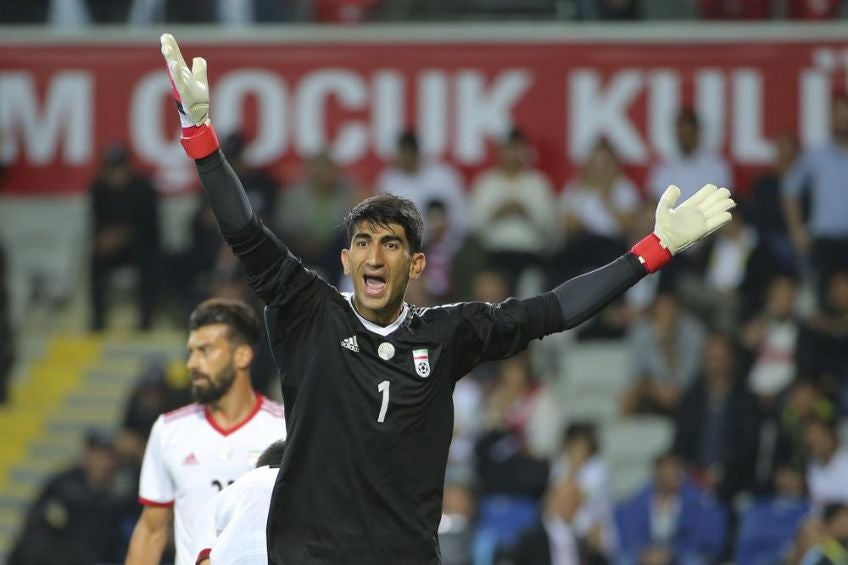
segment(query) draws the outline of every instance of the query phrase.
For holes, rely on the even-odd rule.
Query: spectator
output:
[[[839,14],[841,4],[841,0],[789,0],[788,11],[788,18],[802,20],[825,20],[837,18]]]
[[[811,419],[832,420],[836,415],[835,405],[826,397],[822,393],[811,379],[798,379],[792,385],[779,411],[777,434],[774,447],[773,466],[787,465],[800,468],[806,463],[807,455],[805,440],[805,430],[806,422]]]
[[[6,404],[8,397],[8,389],[15,358],[15,338],[12,331],[11,320],[11,310],[8,299],[7,280],[7,271],[4,246],[0,240],[0,405]]]
[[[676,184],[681,190],[680,203],[691,196],[706,183],[711,183],[721,187],[733,188],[731,170],[726,160],[716,152],[702,147],[700,119],[692,108],[684,108],[678,113],[676,121],[676,137],[679,151],[675,156],[660,163],[651,170],[648,182],[649,194],[657,201],[669,184]]]
[[[417,135],[409,129],[400,135],[397,142],[397,150],[394,163],[380,174],[376,184],[378,192],[387,192],[412,200],[420,210],[427,210],[430,202],[436,200],[443,201],[448,211],[449,229],[447,238],[456,242],[460,246],[466,231],[466,201],[461,178],[455,169],[445,164],[434,162],[425,162],[420,154]],[[425,233],[430,227],[425,224]]]
[[[683,392],[696,378],[701,358],[705,333],[700,323],[680,308],[678,301],[672,293],[661,293],[655,300],[647,317],[631,326],[628,336],[633,383],[622,398],[622,411],[625,415],[644,413],[656,413],[664,415],[671,415],[676,413]]]
[[[631,231],[640,203],[640,196],[634,184],[624,174],[609,142],[602,139],[595,146],[582,167],[578,176],[566,185],[560,199],[560,207],[565,234],[566,246],[564,256],[555,261],[561,265],[568,265],[568,269],[557,274],[557,278],[574,276],[613,260],[627,251],[631,238]]]
[[[844,503],[832,503],[825,506],[822,518],[822,536],[819,542],[804,557],[802,565],[845,565],[848,561],[848,506]]]
[[[167,22],[189,24],[218,23],[234,26],[242,26],[258,22],[266,23],[292,20],[295,15],[294,3],[275,0],[193,0],[189,2],[177,0],[133,0],[129,15],[129,23],[136,26],[148,26],[154,23]]]
[[[574,524],[583,502],[583,496],[576,480],[562,479],[552,484],[547,494],[544,515],[538,524],[524,531],[520,536],[512,555],[511,563],[515,565],[577,565],[581,563],[579,543],[575,531]]]
[[[785,466],[777,470],[775,481],[775,492],[773,496],[760,498],[747,507],[741,517],[734,561],[737,565],[753,565],[767,563],[779,563],[790,551],[792,546],[787,544],[809,510],[805,492],[804,474],[791,467]]]
[[[498,166],[482,173],[475,181],[470,195],[470,213],[474,232],[485,250],[491,257],[490,263],[503,270],[513,282],[527,267],[539,266],[543,254],[549,250],[556,231],[555,200],[549,180],[540,172],[529,167],[527,162],[529,149],[523,132],[517,128],[512,130],[501,145],[500,162]]]
[[[832,105],[831,121],[832,139],[828,144],[808,151],[792,168],[784,180],[784,202],[790,235],[799,254],[809,255],[812,266],[818,279],[820,300],[824,301],[826,285],[833,273],[848,266],[848,224],[845,219],[848,214],[848,200],[844,193],[844,180],[848,175],[848,95],[843,94],[836,97]],[[809,187],[811,202],[809,218],[805,223],[802,218],[801,195],[805,186]]]
[[[674,563],[693,564],[709,563],[717,559],[724,544],[726,521],[723,509],[718,502],[686,478],[680,459],[672,453],[666,453],[657,457],[654,464],[653,479],[617,507],[616,514],[620,537],[620,564],[670,565]]]
[[[754,182],[751,191],[742,203],[742,212],[747,223],[756,231],[757,240],[748,265],[747,282],[744,289],[746,304],[752,312],[760,309],[766,286],[771,278],[778,275],[799,274],[797,259],[788,228],[783,206],[782,186],[785,178],[798,159],[798,141],[794,135],[784,134],[776,137],[773,144],[775,149],[775,161],[773,167]]]
[[[824,536],[824,529],[823,524],[820,518],[812,515],[808,515],[799,526],[793,538],[791,547],[784,560],[785,565],[801,565],[807,553],[815,547]]]
[[[113,492],[117,459],[112,441],[101,433],[90,432],[87,436],[82,459],[79,464],[51,478],[29,511],[24,529],[9,559],[9,565],[86,565],[118,562],[123,556],[118,553],[121,501]]]
[[[307,163],[305,180],[284,193],[277,216],[279,225],[291,249],[311,268],[315,269],[331,282],[338,281],[342,273],[337,250],[342,246],[344,235],[339,229],[340,221],[355,202],[355,191],[343,177],[328,152],[324,151],[310,158]]]
[[[432,200],[424,212],[424,222],[428,227],[423,246],[423,251],[427,259],[427,270],[417,283],[423,283],[428,295],[436,303],[441,303],[451,295],[452,289],[454,258],[458,250],[454,241],[447,237],[450,226],[448,217],[448,213],[445,203],[440,200]]]
[[[842,412],[848,411],[848,270],[843,270],[832,274],[826,284],[826,300],[822,308],[802,325],[797,348],[798,354],[797,363],[801,374],[814,376],[820,379],[820,384],[828,394],[835,398]]]
[[[616,538],[609,472],[606,462],[602,459],[595,425],[587,422],[573,422],[566,427],[561,454],[553,464],[551,474],[551,485],[557,484],[565,478],[575,481],[580,490],[583,502],[571,522],[573,532],[582,547],[591,547],[594,559],[612,558],[616,548]]]
[[[700,0],[700,10],[702,19],[711,20],[761,20],[768,19],[771,14],[771,0]]]
[[[805,424],[805,443],[809,459],[807,470],[807,481],[813,506],[817,509],[823,508],[826,504],[835,502],[848,503],[848,447],[840,447],[836,423],[831,420],[812,418]]]
[[[727,335],[714,334],[707,339],[704,347],[701,378],[688,389],[681,400],[676,420],[674,450],[689,467],[694,477],[722,500],[729,501],[738,493],[752,486],[758,427],[757,401],[737,379],[734,345]]]
[[[640,5],[642,0],[578,0],[577,5],[577,16],[579,19],[594,20],[635,20],[640,18],[641,14]]]
[[[126,151],[122,146],[112,146],[105,152],[101,169],[90,190],[93,213],[94,245],[91,263],[90,297],[91,303],[91,330],[100,331],[105,328],[108,309],[108,284],[114,269],[123,266],[131,266],[138,275],[138,329],[149,330],[152,324],[157,293],[156,289],[160,275],[159,262],[159,222],[157,196],[149,179],[133,169]]]

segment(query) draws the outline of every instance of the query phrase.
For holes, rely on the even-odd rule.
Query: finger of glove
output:
[[[199,82],[205,85],[208,84],[207,77],[207,63],[205,59],[201,57],[194,57],[193,62],[191,73],[195,81]]]
[[[186,75],[190,76],[188,69],[174,61],[170,61],[168,66],[172,81],[178,92],[185,92],[188,84],[188,78]]]
[[[706,221],[707,228],[708,230],[706,236],[713,232],[730,222],[732,220],[732,216],[730,212],[725,211],[713,216],[707,218]]]
[[[681,193],[680,189],[674,185],[670,185],[661,196],[656,209],[656,218],[658,222],[666,222],[669,220],[671,212],[676,202],[679,198]]]
[[[163,55],[169,62],[174,61],[183,66],[187,67],[186,63],[183,57],[179,47],[174,37],[170,34],[163,34],[160,39]]]
[[[729,190],[725,188],[720,189],[717,189],[701,201],[697,206],[700,210],[706,210],[723,200],[731,198]]]
[[[698,207],[707,199],[716,192],[717,189],[715,185],[711,184],[706,184],[691,197],[682,203],[681,206],[692,207]]]
[[[722,212],[728,211],[736,206],[736,202],[730,198],[726,198],[719,201],[713,204],[708,208],[703,211],[706,217],[712,217]]]

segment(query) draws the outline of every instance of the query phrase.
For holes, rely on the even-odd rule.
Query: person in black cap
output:
[[[126,149],[120,145],[112,145],[105,151],[101,168],[90,189],[94,237],[91,261],[90,286],[91,315],[90,326],[93,331],[100,331],[105,328],[108,309],[108,284],[112,274],[117,267],[128,266],[134,268],[138,275],[138,328],[145,331],[151,327],[155,304],[158,273],[157,265],[160,254],[159,222],[156,192],[149,179],[133,169]]]

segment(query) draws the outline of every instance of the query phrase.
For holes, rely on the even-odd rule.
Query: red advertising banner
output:
[[[741,30],[739,39],[719,41],[507,41],[315,41],[182,42],[186,58],[203,55],[208,61],[212,93],[211,116],[220,135],[241,129],[250,137],[248,159],[283,179],[296,175],[302,158],[328,147],[339,163],[362,183],[370,183],[392,154],[395,137],[404,127],[415,127],[424,153],[456,164],[468,179],[497,158],[497,140],[514,124],[524,129],[536,150],[536,163],[561,187],[599,137],[607,137],[630,172],[639,180],[654,161],[675,151],[674,115],[681,105],[693,106],[702,117],[704,143],[723,152],[734,164],[741,188],[752,169],[767,165],[773,153],[768,138],[784,131],[796,132],[805,145],[824,141],[828,133],[830,95],[845,86],[848,41],[746,40]],[[182,190],[194,184],[192,166],[178,145],[178,125],[157,43],[102,41],[0,43],[0,160],[5,168],[0,187],[1,192],[31,195],[85,191],[104,148],[115,140],[128,143],[139,165],[152,172],[163,190]]]

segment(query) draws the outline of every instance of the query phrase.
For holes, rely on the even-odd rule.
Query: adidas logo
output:
[[[346,338],[341,341],[341,346],[354,352],[359,352],[359,348],[356,336],[351,336],[353,337]]]
[[[199,464],[199,462],[194,453],[191,453],[187,456],[186,456],[182,463],[184,465],[195,465]]]

